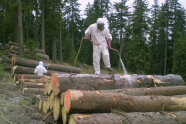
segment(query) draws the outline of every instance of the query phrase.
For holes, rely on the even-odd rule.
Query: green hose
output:
[[[77,59],[79,55],[81,48],[83,40],[84,39],[86,38],[84,36],[81,40],[80,45],[78,52],[74,61],[74,68],[77,61]]]

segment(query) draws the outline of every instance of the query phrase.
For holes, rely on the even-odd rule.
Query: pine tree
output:
[[[148,45],[148,41],[147,39],[149,27],[148,26],[148,20],[149,20],[148,16],[148,12],[147,3],[146,4],[144,0],[135,0],[134,5],[134,13],[132,18],[131,19],[132,22],[131,27],[131,40],[127,47],[128,51],[126,59],[127,57],[127,65],[131,72],[136,73],[148,73],[150,68],[150,53]]]
[[[126,38],[127,30],[129,28],[127,28],[129,24],[128,25],[129,21],[129,10],[128,12],[129,7],[126,6],[126,4],[127,0],[123,0],[119,3],[117,3],[114,5],[116,9],[115,18],[114,17],[116,24],[115,22],[115,27],[117,31],[118,32],[120,32],[116,35],[118,38],[120,47],[119,49],[121,57],[123,56],[123,48],[124,50],[126,46],[125,41],[127,37]],[[120,61],[119,59],[118,63],[119,61],[119,70],[121,65]]]
[[[157,43],[158,41],[158,30],[159,26],[158,25],[159,21],[158,19],[159,9],[158,0],[154,0],[154,5],[152,7],[151,13],[152,13],[150,33],[150,42],[151,58],[151,73],[153,74],[157,74],[159,69],[158,68],[157,64],[158,62],[158,54],[157,54],[159,51]]]
[[[176,10],[175,24],[174,28],[173,32],[174,30],[174,36],[175,40],[174,45],[173,62],[173,70],[172,68],[173,73],[181,75],[184,79],[186,82],[186,68],[185,70],[186,66],[186,32],[185,28],[186,22],[186,17],[184,9],[179,5],[177,9]]]

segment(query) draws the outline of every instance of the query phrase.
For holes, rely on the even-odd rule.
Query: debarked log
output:
[[[71,115],[69,120],[69,124],[185,124],[186,122],[186,118],[185,120],[186,115],[186,111],[174,112],[150,112],[144,113],[138,112],[130,113],[126,113],[118,111],[116,111],[112,113],[91,114],[73,114]]]
[[[67,90],[68,89],[73,89],[92,90],[104,90],[113,89],[130,88],[149,87],[169,86],[184,85],[184,82],[181,76],[177,75],[171,75],[173,74],[163,76],[155,75],[135,75],[137,74],[131,75],[121,75],[117,74],[113,75],[104,75],[86,74],[54,74],[51,80],[53,84],[53,91],[55,95],[57,95],[61,92],[63,92]]]

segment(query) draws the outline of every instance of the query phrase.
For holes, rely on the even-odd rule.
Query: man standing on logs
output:
[[[38,66],[35,68],[34,73],[38,75],[39,76],[43,76],[44,73],[47,73],[47,71],[45,67],[44,68],[43,63],[44,62],[40,61]]]
[[[108,48],[111,48],[111,43],[112,37],[108,28],[108,27],[105,26],[107,20],[103,18],[98,18],[96,23],[90,25],[85,32],[85,36],[86,40],[90,41],[91,40],[93,44],[93,62],[95,73],[96,74],[100,74],[100,61],[101,53],[103,58],[104,64],[108,70],[112,72],[112,69],[110,64],[110,60]]]

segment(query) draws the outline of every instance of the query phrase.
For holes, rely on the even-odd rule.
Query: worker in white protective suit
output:
[[[112,37],[108,28],[108,27],[105,26],[107,20],[104,18],[98,18],[96,23],[92,24],[87,28],[85,32],[85,36],[86,40],[90,41],[91,40],[93,44],[93,64],[95,72],[95,74],[100,74],[100,59],[102,53],[102,55],[105,67],[110,71],[112,71],[111,65],[110,64],[110,60],[108,48],[111,48],[111,43]]]
[[[45,67],[44,66],[42,61],[40,61],[38,66],[35,68],[34,73],[38,75],[39,76],[43,76],[44,73],[47,73],[47,71]]]

